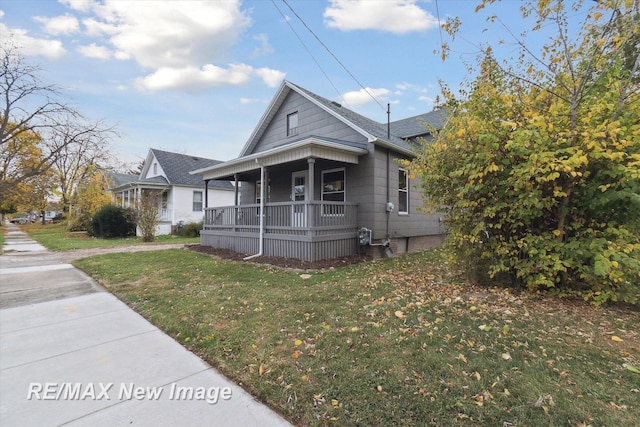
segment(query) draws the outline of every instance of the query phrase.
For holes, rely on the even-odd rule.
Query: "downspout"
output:
[[[266,185],[265,180],[265,170],[264,165],[260,164],[259,160],[255,158],[256,164],[260,165],[260,180],[261,184],[260,203],[260,208],[259,210],[260,214],[259,225],[260,229],[259,234],[259,253],[243,258],[244,260],[248,260],[259,257],[263,255],[264,241],[264,226],[265,228],[264,219],[265,190]]]
[[[386,215],[386,240],[388,241],[390,237],[389,228],[390,230],[390,211],[388,208],[388,204],[390,201],[390,150],[391,149],[387,148],[386,153],[386,203],[385,207]],[[388,103],[387,114],[387,138],[390,142],[390,103]]]
[[[386,239],[382,246],[384,250],[386,256],[389,258],[393,257],[393,252],[390,246],[390,217],[392,209],[392,204],[390,201],[390,155],[390,150],[391,149],[387,148],[386,157],[386,189],[387,201],[385,206],[386,216]],[[387,109],[387,138],[390,143],[390,102]]]

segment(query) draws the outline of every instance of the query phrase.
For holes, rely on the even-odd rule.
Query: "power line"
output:
[[[334,89],[338,95],[342,102],[348,105],[342,96],[339,91],[333,83],[328,75],[316,59],[310,50],[290,23],[286,16],[284,15],[275,2],[275,0],[271,0],[272,4],[273,4],[296,37],[303,46],[307,52],[311,57],[323,74],[330,84]]]
[[[322,41],[315,33],[297,13],[286,0],[282,0],[283,2],[304,26],[336,61],[343,69],[365,92],[370,97],[384,110],[384,108],[382,105],[369,91],[348,69],[337,57]]]
[[[442,34],[442,26],[440,20],[439,9],[438,4],[438,0],[435,0],[436,11],[438,24],[439,34],[441,45],[441,49],[445,50],[444,49],[444,44]]]

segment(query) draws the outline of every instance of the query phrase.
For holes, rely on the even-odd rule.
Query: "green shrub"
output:
[[[84,214],[69,216],[67,224],[67,229],[71,232],[86,231],[88,232],[91,228],[91,216],[87,213],[82,213]]]
[[[136,229],[135,213],[132,209],[127,209],[112,205],[106,205],[93,215],[90,222],[91,226],[89,230],[89,234],[96,237],[106,238],[119,237],[123,237],[135,235]]]
[[[203,222],[201,221],[199,222],[194,222],[188,223],[179,228],[179,226],[175,228],[175,234],[179,236],[188,237],[199,237],[200,232],[203,228]]]

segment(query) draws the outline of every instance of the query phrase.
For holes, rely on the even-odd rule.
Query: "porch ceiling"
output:
[[[319,138],[312,137],[300,141],[235,159],[203,169],[196,170],[189,173],[202,175],[204,180],[229,178],[236,174],[258,169],[262,166],[271,166],[311,158],[332,160],[347,163],[357,164],[359,156],[369,153],[365,145],[346,145],[346,143],[335,142]]]

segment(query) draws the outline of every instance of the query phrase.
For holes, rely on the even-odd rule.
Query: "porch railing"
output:
[[[318,201],[304,201],[300,202],[282,202],[265,204],[265,233],[299,235],[313,235],[332,234],[353,231],[357,228],[357,204],[353,203]],[[258,233],[260,229],[260,204],[250,204],[246,205],[205,208],[204,230],[213,230],[249,233]]]
[[[158,217],[159,221],[167,222],[168,221],[170,222],[172,219],[172,213],[171,209],[167,208],[160,208],[158,211]]]

